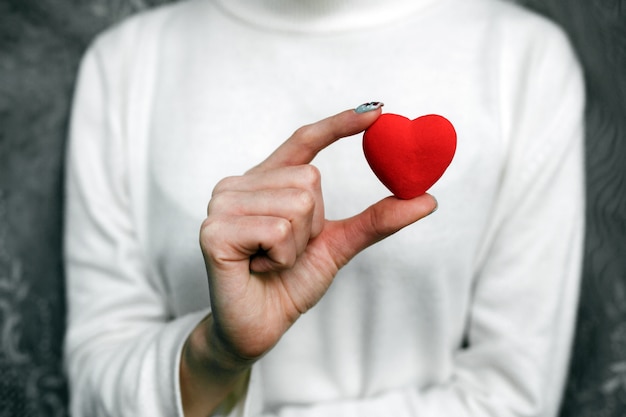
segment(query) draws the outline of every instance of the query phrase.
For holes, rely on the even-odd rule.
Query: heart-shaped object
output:
[[[372,170],[382,183],[397,197],[403,199],[410,199],[424,194],[443,174],[453,159],[456,148],[456,132],[453,126],[446,118],[434,114],[422,116],[412,120],[396,114],[382,114],[365,132],[363,136],[363,148],[365,156]]]

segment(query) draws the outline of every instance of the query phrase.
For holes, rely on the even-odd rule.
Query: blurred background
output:
[[[82,53],[97,33],[133,13],[170,0],[0,0],[0,417],[67,416],[68,390],[61,370],[61,345],[64,328],[64,287],[61,254],[63,159],[68,116],[77,68]],[[575,344],[561,417],[626,417],[626,0],[518,0],[522,4],[553,19],[567,31],[585,69],[588,99],[586,113],[587,225],[584,272]]]

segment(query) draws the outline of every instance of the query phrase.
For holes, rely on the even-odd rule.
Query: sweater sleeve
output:
[[[503,79],[497,82],[501,99],[502,135],[509,151],[498,194],[477,260],[475,284],[467,323],[467,346],[455,352],[454,368],[449,379],[441,384],[427,387],[408,386],[376,397],[305,406],[289,406],[274,411],[278,417],[369,417],[384,415],[399,417],[488,417],[551,417],[557,414],[567,367],[577,304],[581,262],[584,221],[583,127],[584,90],[579,66],[563,34],[541,21],[533,46],[519,39],[509,39],[510,48],[502,53],[500,64]],[[249,395],[262,394],[253,374]]]
[[[71,388],[71,414],[76,417],[133,416],[169,417],[181,414],[178,381],[179,358],[182,345],[193,328],[208,312],[204,311],[174,319],[168,310],[167,293],[154,277],[145,259],[137,229],[134,188],[130,186],[128,172],[138,161],[130,159],[122,115],[125,108],[122,68],[125,59],[123,49],[103,60],[101,37],[83,58],[75,94],[68,149],[66,181],[65,260],[68,308],[68,328],[65,345],[65,365]]]

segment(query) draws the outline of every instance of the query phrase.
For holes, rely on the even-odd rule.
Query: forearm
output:
[[[185,417],[208,416],[227,400],[230,394],[241,391],[247,382],[247,379],[252,362],[238,360],[228,354],[224,345],[219,343],[219,338],[214,336],[212,315],[208,315],[204,320],[197,325],[186,341],[181,357],[180,370],[180,385],[183,408]]]

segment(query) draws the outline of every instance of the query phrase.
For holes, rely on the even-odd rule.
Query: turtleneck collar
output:
[[[236,17],[249,23],[262,27],[276,30],[307,33],[337,32],[363,29],[392,22],[410,14],[438,0],[214,0],[222,8]]]

